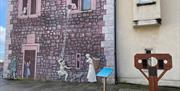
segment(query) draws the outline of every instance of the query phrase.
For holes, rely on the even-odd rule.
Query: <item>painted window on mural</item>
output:
[[[82,54],[78,53],[76,55],[76,68],[79,69],[80,67],[81,55]]]
[[[148,3],[153,2],[153,0],[139,0],[139,3]]]
[[[79,6],[79,0],[72,0],[72,8],[73,10],[77,10]]]
[[[83,11],[94,10],[96,6],[96,0],[70,0],[71,9],[74,10]]]
[[[30,17],[35,15],[39,15],[41,7],[41,0],[19,0],[19,16],[27,16],[25,17],[29,16]]]
[[[82,0],[82,10],[90,10],[91,8],[91,0]]]
[[[36,7],[37,3],[36,5],[36,0],[31,0],[31,14],[36,14]]]
[[[23,15],[27,15],[27,10],[28,0],[23,0],[22,9],[22,13]]]

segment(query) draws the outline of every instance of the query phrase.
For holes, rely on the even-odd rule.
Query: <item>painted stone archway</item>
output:
[[[30,34],[28,35],[27,36],[27,43],[22,45],[23,60],[22,65],[22,69],[21,73],[22,71],[21,75],[22,73],[22,78],[26,77],[26,73],[27,74],[25,65],[27,61],[27,60],[31,62],[30,66],[29,67],[30,71],[30,75],[29,75],[31,79],[36,79],[36,66],[37,54],[39,51],[39,44],[36,44],[35,41],[35,34]]]

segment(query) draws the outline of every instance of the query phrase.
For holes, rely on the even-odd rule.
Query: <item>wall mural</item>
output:
[[[31,74],[30,67],[31,63],[29,59],[28,61],[25,62],[24,67],[24,77],[26,77],[28,79],[29,78]]]
[[[63,33],[64,37],[63,38],[63,44],[60,54],[60,59],[58,60],[59,66],[59,71],[57,71],[57,72],[59,76],[60,79],[63,75],[64,77],[64,81],[67,81],[68,76],[68,72],[66,70],[71,68],[69,67],[65,64],[64,58],[65,54],[65,49],[67,44],[66,44],[68,37],[68,31],[72,31],[67,28],[70,16],[71,11],[75,8],[74,5],[76,4],[71,3],[73,4],[68,5],[68,7],[66,7],[67,12],[66,19],[66,24],[65,29]],[[86,55],[87,61],[86,61],[89,65],[89,67],[87,76],[88,82],[94,82],[98,81],[96,79],[96,75],[94,67],[93,61],[90,56],[90,54],[86,54],[85,57]],[[79,63],[75,64],[78,65],[79,65]]]
[[[11,72],[12,73],[16,71],[17,76],[16,77],[20,78],[40,80],[57,80],[73,82],[95,82],[99,80],[96,77],[96,73],[103,67],[108,65],[106,63],[114,63],[112,62],[108,62],[107,58],[111,59],[115,56],[111,50],[115,47],[108,44],[110,41],[111,45],[113,43],[111,39],[114,38],[114,34],[113,27],[115,26],[105,21],[110,19],[104,19],[106,14],[106,9],[103,7],[107,4],[111,4],[107,7],[114,5],[111,3],[106,3],[106,0],[99,0],[92,3],[94,8],[89,11],[82,11],[78,8],[79,12],[74,8],[76,8],[73,3],[69,4],[73,6],[66,5],[68,0],[42,0],[41,3],[42,6],[41,13],[38,17],[28,18],[25,17],[21,18],[17,17],[16,13],[18,9],[18,7],[13,7],[14,8],[12,12],[10,21],[12,21],[13,28],[10,33],[10,39],[11,43],[8,45],[8,49],[13,52],[8,55],[8,60],[14,56],[19,59],[16,66],[16,70]],[[17,6],[18,3],[11,3]],[[12,66],[8,68],[13,68]],[[111,60],[109,61],[115,61]]]
[[[16,79],[17,66],[17,62],[16,57],[13,57],[11,61],[8,66],[9,73],[8,74],[8,78],[11,79]]]
[[[60,79],[62,77],[60,76],[65,76],[64,80],[67,81],[68,73],[66,70],[66,69],[70,69],[71,68],[66,66],[68,65],[65,65],[65,63],[63,59],[59,59],[58,62],[60,66],[59,68],[59,72],[58,70],[57,72],[59,76]]]
[[[89,65],[88,73],[87,76],[88,82],[96,82],[97,81],[96,76],[94,65],[92,58],[91,59],[90,54],[86,54],[87,61],[86,61]]]

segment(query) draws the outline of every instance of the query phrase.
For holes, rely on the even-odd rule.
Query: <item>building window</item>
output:
[[[19,15],[18,13],[19,17],[36,17],[40,15],[41,7],[41,0],[19,0],[19,13],[18,11]]]
[[[82,11],[95,10],[96,8],[96,0],[68,0],[68,5],[70,5],[72,10],[75,11]]]

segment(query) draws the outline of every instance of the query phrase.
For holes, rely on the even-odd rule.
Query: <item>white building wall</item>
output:
[[[180,87],[180,0],[161,0],[161,4],[160,9],[161,7],[161,12],[162,24],[159,26],[151,25],[153,26],[146,26],[133,28],[133,0],[117,0],[117,45],[118,67],[118,73],[119,81],[124,82],[139,84],[148,84],[148,82],[145,78],[134,66],[134,55],[137,53],[145,53],[144,49],[147,48],[153,48],[152,52],[157,53],[168,53],[172,55],[173,61],[173,68],[165,74],[159,83],[159,85],[164,86],[175,86]],[[148,9],[147,12],[148,14]]]

